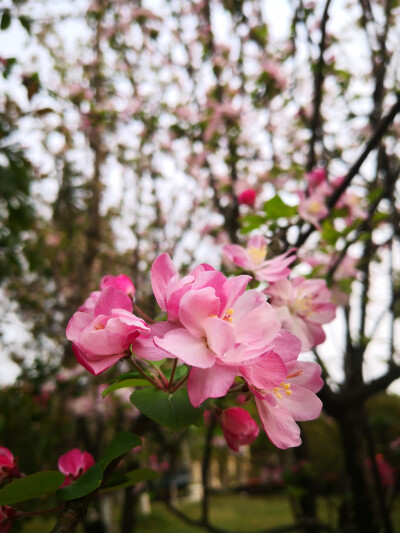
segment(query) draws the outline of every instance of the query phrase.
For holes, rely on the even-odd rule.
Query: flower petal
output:
[[[274,407],[273,408],[266,399],[255,397],[255,400],[260,418],[266,433],[273,444],[281,449],[286,449],[290,447],[298,446],[302,443],[300,436],[300,429],[294,420],[290,412],[279,404]]]
[[[205,339],[193,337],[187,329],[179,328],[169,332],[162,338],[154,337],[154,343],[161,348],[165,350],[185,363],[192,366],[202,368],[209,368],[215,364],[216,357],[208,348]]]
[[[211,368],[204,369],[198,368],[192,368],[190,372],[188,383],[188,394],[191,402],[194,407],[198,407],[200,405],[208,398],[216,398],[225,396],[239,371],[236,367],[224,366],[216,364]]]

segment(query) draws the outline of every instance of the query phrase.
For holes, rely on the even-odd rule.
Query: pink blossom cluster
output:
[[[85,307],[73,315],[67,327],[67,337],[72,341],[77,360],[93,373],[98,374],[132,351],[134,360],[136,356],[148,361],[159,361],[169,358],[188,366],[187,389],[192,406],[197,407],[210,398],[222,398],[239,383],[255,401],[262,424],[271,441],[281,449],[301,444],[299,427],[295,422],[317,418],[322,404],[315,394],[323,385],[320,375],[321,368],[315,363],[298,361],[303,341],[282,327],[284,314],[274,308],[261,291],[247,288],[252,276],[242,275],[228,278],[208,264],[197,265],[187,276],[181,277],[169,256],[164,253],[154,261],[151,271],[152,289],[160,309],[166,313],[166,320],[148,325],[132,313],[132,303],[126,293],[111,285],[103,287],[101,292],[93,297],[95,304],[85,302]],[[252,238],[247,250],[235,245],[227,248],[230,257],[248,270],[255,270],[256,278],[273,282],[268,289],[273,294],[270,301],[276,301],[273,286],[279,283],[289,283],[285,278],[289,272],[288,265],[295,261],[290,251],[272,260],[265,261],[266,243],[262,237]],[[299,290],[297,281],[287,304],[298,315],[303,312],[305,327],[310,329],[310,321],[315,320],[317,325],[312,331],[317,341],[321,340],[319,312],[326,308],[325,319],[335,307],[325,302],[329,292],[321,287],[321,283],[306,280]],[[228,445],[235,451],[240,445],[250,443],[258,434],[258,425],[243,408],[233,407],[220,414],[220,420]],[[164,379],[159,387],[167,391],[168,380]],[[300,305],[300,289],[304,293],[304,306]]]
[[[290,271],[289,266],[296,258],[293,249],[270,260],[266,260],[267,246],[267,241],[263,236],[255,235],[249,239],[246,249],[239,245],[227,245],[223,247],[223,252],[226,258],[236,265],[254,274],[255,278],[261,281],[269,282],[268,287],[263,291],[269,298],[269,302],[274,310],[281,325],[295,335],[301,342],[301,351],[307,351],[326,340],[322,325],[329,322],[335,318],[336,306],[331,300],[331,293],[323,279],[306,279],[300,276],[289,279]]]
[[[303,219],[309,222],[320,229],[320,221],[328,215],[329,211],[327,205],[327,201],[334,191],[343,181],[344,177],[339,177],[332,181],[328,180],[327,171],[323,168],[316,168],[305,175],[307,187],[306,192],[302,191],[297,191],[300,201],[298,212]],[[350,191],[346,190],[336,204],[335,208],[344,208],[348,211],[345,219],[346,223],[350,224],[357,218],[363,219],[366,215],[362,209],[360,203],[360,199],[357,195]]]

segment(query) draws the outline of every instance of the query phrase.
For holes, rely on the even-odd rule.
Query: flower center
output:
[[[282,399],[284,397],[281,395],[285,394],[288,396],[292,396],[292,392],[290,389],[291,385],[288,383],[282,382],[279,386],[272,389],[272,391],[278,399]]]
[[[314,307],[311,295],[300,295],[289,304],[289,308],[293,314],[301,315],[306,316],[314,311]]]
[[[250,247],[247,250],[247,251],[254,263],[258,265],[263,261],[266,255],[266,246],[260,247],[262,248]]]

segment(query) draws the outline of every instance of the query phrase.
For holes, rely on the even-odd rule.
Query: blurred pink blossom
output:
[[[239,451],[239,446],[251,444],[257,437],[259,433],[259,429],[256,422],[246,410],[240,407],[232,407],[222,411],[220,418],[221,425],[225,439],[230,449],[237,452]]]
[[[77,479],[92,466],[95,464],[94,457],[89,453],[75,448],[63,455],[58,460],[58,468],[66,477],[61,487],[67,486]]]

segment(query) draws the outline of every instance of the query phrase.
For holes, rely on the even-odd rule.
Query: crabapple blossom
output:
[[[132,281],[129,277],[124,274],[120,274],[116,276],[111,275],[107,275],[102,278],[100,285],[101,291],[107,287],[112,287],[115,289],[120,290],[124,292],[133,299],[135,292],[135,287]]]
[[[251,444],[257,437],[259,432],[259,429],[256,422],[246,410],[240,407],[232,407],[222,411],[220,417],[220,421],[224,436],[230,449],[237,452],[239,451],[239,446]]]
[[[300,202],[298,208],[298,213],[304,220],[313,224],[316,228],[320,228],[320,221],[328,215],[329,211],[326,205],[326,199],[324,195],[319,191],[315,191],[308,197],[301,191],[298,192]]]
[[[239,205],[247,205],[251,207],[253,207],[255,203],[257,195],[257,192],[253,189],[246,189],[239,194],[237,198]]]
[[[20,472],[17,466],[18,459],[13,456],[12,452],[8,448],[0,446],[0,483],[7,478],[18,477],[20,476]]]
[[[61,486],[64,487],[70,484],[77,479],[92,466],[95,464],[94,457],[89,452],[83,451],[83,452],[79,449],[75,448],[59,457],[58,462],[58,470],[66,476],[64,481]]]
[[[239,276],[228,279],[221,275],[217,277],[209,277],[210,285],[186,292],[179,301],[179,314],[180,326],[161,337],[154,337],[155,344],[192,367],[188,381],[188,393],[192,404],[196,407],[209,397],[217,398],[225,395],[232,384],[235,377],[244,373],[248,364],[263,355],[267,366],[271,364],[275,371],[258,377],[260,386],[268,386],[282,379],[284,372],[280,358],[270,350],[281,328],[275,313],[262,294],[255,290],[244,291],[249,280],[248,276]]]
[[[336,306],[331,302],[331,291],[327,288],[325,280],[319,279],[306,279],[300,276],[291,280],[287,279],[278,281],[270,285],[265,291],[269,296],[269,300],[284,328],[286,328],[300,339],[302,344],[302,351],[308,351],[313,347],[324,342],[326,337],[321,325],[329,322],[335,318],[336,312]]]
[[[223,252],[226,257],[236,265],[246,270],[253,272],[257,280],[262,281],[273,282],[287,277],[290,273],[289,265],[296,259],[295,255],[292,255],[295,249],[291,249],[284,253],[270,260],[265,259],[267,251],[267,241],[262,235],[254,235],[249,239],[246,249],[239,245],[224,245]]]
[[[150,333],[150,329],[144,321],[132,313],[133,307],[131,299],[123,292],[107,286],[101,293],[92,313],[78,311],[73,315],[68,324],[66,332],[67,338],[73,342],[73,351],[78,361],[92,374],[99,374],[108,368],[129,352],[132,342],[139,336],[147,337]]]

